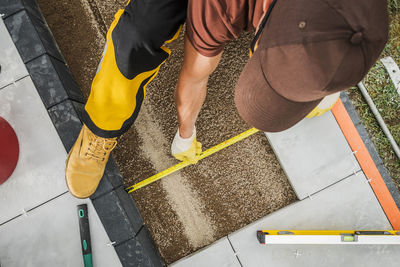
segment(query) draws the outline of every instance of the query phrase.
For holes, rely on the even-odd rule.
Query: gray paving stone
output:
[[[143,226],[137,236],[115,247],[117,253],[124,267],[125,266],[134,266],[132,267],[141,266],[147,266],[151,267],[160,266],[165,266],[153,241],[150,236],[149,232],[146,226]]]
[[[349,266],[356,267],[397,266],[400,259],[400,246],[376,245],[265,245],[260,245],[255,235],[257,230],[376,230],[383,229],[388,230],[392,229],[383,211],[363,173],[360,172],[329,187],[315,194],[310,198],[304,199],[277,211],[251,224],[228,236],[243,266],[295,266],[299,267],[322,266]]]
[[[6,28],[2,19],[0,19],[0,80],[0,89],[28,75],[27,69],[23,63],[13,42]]]
[[[0,10],[0,14],[4,14],[3,18],[7,18],[7,17],[24,9],[28,11],[31,14],[35,16],[42,21],[45,22],[45,20],[37,4],[37,0],[3,0],[1,1]]]
[[[172,267],[188,267],[186,266],[195,267],[201,267],[205,266],[210,267],[223,267],[221,266],[231,267],[235,266],[239,267],[241,266],[226,236],[210,245],[170,265]],[[262,266],[257,264],[252,266]]]
[[[8,17],[4,21],[9,32],[21,56],[22,60],[26,63],[35,58],[45,53],[49,54],[63,62],[66,62],[61,54],[52,34],[48,26],[34,16],[32,16],[24,10],[19,12]]]
[[[118,245],[119,244],[134,237],[143,225],[143,220],[132,198],[126,193],[122,187],[121,187],[93,200],[93,204],[107,232],[110,239]]]
[[[86,203],[88,206],[89,221],[91,236],[93,259],[93,266],[115,267],[122,266],[113,247],[109,245],[110,241],[90,200],[78,200],[67,193],[27,213],[27,216],[21,216],[1,226],[0,227],[0,264],[5,267],[12,266],[39,266],[43,267],[52,266],[83,266],[83,260],[80,243],[80,238],[79,225],[77,213],[77,205]]]
[[[360,167],[351,150],[336,121],[331,112],[328,112],[322,116],[303,120],[288,130],[278,133],[266,133],[266,135],[299,199],[303,199],[308,196],[360,170]]]
[[[19,140],[20,148],[20,154],[17,166],[13,174],[5,183],[0,186],[0,195],[2,200],[5,199],[8,201],[0,201],[0,224],[10,219],[23,213],[23,210],[29,210],[67,191],[64,177],[64,173],[66,154],[65,150],[33,84],[29,76],[19,81],[14,85],[12,84],[0,90],[0,115],[4,118],[11,124],[15,131]]]
[[[46,54],[45,54],[25,64],[39,93],[47,109],[48,108],[65,100],[68,98],[77,102],[84,103],[84,99],[82,94],[67,66],[62,62]]]
[[[48,110],[49,115],[57,131],[66,150],[66,151],[70,151],[75,141],[79,134],[82,127],[82,124],[80,120],[80,115],[84,108],[83,104],[68,100],[65,101],[54,106]]]

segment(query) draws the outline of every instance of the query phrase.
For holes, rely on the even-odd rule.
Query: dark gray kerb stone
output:
[[[352,120],[354,125],[357,125],[361,123],[360,117],[359,116],[346,92],[344,91],[343,90],[340,94],[340,98],[347,111],[347,112]]]
[[[80,103],[84,103],[84,99],[82,94],[71,73],[66,65],[53,57],[45,54],[25,64],[46,108],[48,108],[69,98]]]
[[[1,0],[0,10],[0,14],[4,14],[4,19],[11,15],[20,11],[24,9],[29,13],[33,15],[37,18],[43,22],[45,22],[45,20],[41,12],[36,0]]]
[[[117,253],[123,266],[133,266],[154,267],[165,266],[157,249],[154,244],[153,240],[151,238],[148,230],[146,226],[143,227],[137,236],[115,247]]]
[[[136,236],[143,224],[143,220],[138,210],[134,201],[126,192],[122,186],[112,191],[93,200],[91,200],[111,241],[116,243],[117,245]]]
[[[80,119],[80,115],[84,109],[84,105],[70,100],[66,100],[49,109],[48,112],[51,119],[65,148],[67,152],[71,149],[82,128],[82,124]]]
[[[45,53],[49,54],[63,62],[65,61],[60,52],[52,34],[48,26],[34,16],[30,15],[24,10],[10,16],[4,20],[6,26],[19,52],[24,63],[26,63],[35,58]]]
[[[123,178],[119,170],[119,169],[111,155],[111,157],[107,163],[105,171],[101,181],[96,191],[90,198],[93,200],[107,193],[108,193],[114,189],[123,185]]]

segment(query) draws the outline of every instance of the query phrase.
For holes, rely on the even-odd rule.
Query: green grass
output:
[[[389,7],[389,11],[392,12],[398,12],[400,8],[400,5],[399,0],[389,0],[388,3]]]
[[[395,88],[381,62],[377,61],[363,81],[370,95],[386,123],[397,143],[400,144],[400,97]],[[400,162],[392,149],[388,140],[382,131],[372,113],[357,88],[355,87],[349,89],[349,95],[359,114],[361,119],[373,141],[378,152],[396,185],[400,189]],[[389,40],[381,56],[382,57],[391,56],[399,66],[400,64],[400,5],[398,0],[389,0],[390,26]]]

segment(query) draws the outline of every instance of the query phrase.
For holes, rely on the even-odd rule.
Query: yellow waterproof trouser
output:
[[[157,74],[161,66],[172,52],[164,44],[172,41],[178,37],[182,25],[186,18],[187,0],[133,0],[127,4],[125,10],[120,10],[115,14],[115,19],[108,30],[105,49],[96,74],[93,80],[90,94],[83,113],[82,119],[89,129],[97,135],[106,138],[117,137],[129,129],[136,119],[146,93],[146,87]]]

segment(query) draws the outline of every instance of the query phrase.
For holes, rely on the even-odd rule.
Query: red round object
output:
[[[17,164],[19,155],[19,145],[17,137],[14,130],[11,126],[4,118],[0,117],[0,184],[4,183],[12,174]]]

